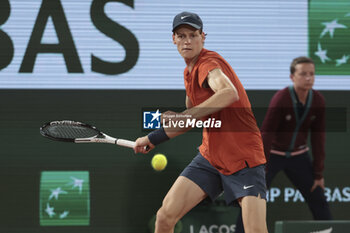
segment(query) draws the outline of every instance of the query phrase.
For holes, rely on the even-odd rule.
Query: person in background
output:
[[[319,91],[312,89],[315,79],[315,66],[313,60],[307,57],[302,56],[294,59],[290,66],[290,78],[293,84],[277,92],[271,100],[261,128],[261,132],[263,139],[265,155],[267,159],[267,170],[266,177],[267,187],[270,188],[273,178],[282,170],[292,183],[300,192],[308,205],[315,220],[331,220],[332,216],[328,203],[324,194],[325,183],[323,175],[325,156],[325,99]],[[236,232],[240,233],[244,232],[241,221],[240,216],[237,221]],[[312,150],[313,159],[311,160],[309,153],[308,141],[309,133]]]

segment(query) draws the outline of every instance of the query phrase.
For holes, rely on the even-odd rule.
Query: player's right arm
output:
[[[180,120],[185,120],[188,118],[197,120],[209,115],[215,112],[219,111],[224,108],[239,100],[238,92],[236,88],[232,82],[221,69],[215,68],[209,72],[206,78],[209,87],[213,92],[214,94],[200,104],[193,106],[188,97],[186,101],[187,109],[179,114],[183,117],[177,117],[173,120],[179,121]],[[165,130],[166,135],[170,138],[173,138],[186,132],[193,128],[189,127],[179,127],[179,125],[175,126],[171,125],[170,127],[166,127]],[[161,117],[167,119],[166,115],[172,116],[177,113],[167,111]],[[192,108],[187,108],[190,106]]]
[[[187,115],[191,115],[193,118],[200,119],[213,113],[217,112],[226,107],[239,100],[238,92],[236,88],[232,82],[221,69],[217,68],[211,70],[206,77],[206,80],[210,89],[215,93],[210,97],[198,105],[193,108],[184,111],[183,114]]]
[[[228,106],[234,102],[239,100],[239,96],[236,88],[228,77],[223,73],[221,69],[216,68],[210,71],[206,77],[209,87],[214,93],[213,95],[203,102],[195,107],[192,106],[190,99],[186,95],[186,104],[187,110],[181,113],[179,113],[185,117],[190,115],[192,119],[199,119],[203,117],[218,111]],[[166,127],[156,130],[152,132],[148,135],[137,139],[134,149],[135,153],[148,153],[156,145],[164,141],[175,137],[189,131],[192,127],[183,127],[170,125],[170,127]],[[167,122],[167,115],[172,116],[177,114],[174,112],[169,111],[162,114],[162,123],[164,118]],[[181,117],[176,117],[176,121],[183,120]],[[151,148],[145,152],[145,147]],[[156,142],[153,145],[151,142],[152,140]],[[152,137],[150,141],[150,136]],[[171,117],[168,118],[171,120]]]

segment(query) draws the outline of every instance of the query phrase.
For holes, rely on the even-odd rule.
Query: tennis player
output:
[[[198,154],[179,176],[165,197],[161,207],[157,213],[155,233],[168,233],[173,232],[175,224],[190,210],[207,197],[214,200],[223,192],[227,205],[239,204],[242,208],[244,228],[247,233],[267,233],[266,218],[266,206],[265,159],[262,140],[246,93],[241,83],[232,68],[218,53],[203,48],[206,36],[203,30],[203,22],[197,14],[189,12],[183,12],[175,16],[173,23],[173,41],[186,64],[184,72],[184,79],[186,91],[186,104],[187,110],[180,114],[197,120],[218,119],[222,122],[221,128],[204,128],[202,142]],[[135,153],[149,153],[144,149],[147,145],[151,150],[157,145],[165,141],[188,131],[191,127],[165,127],[154,131],[146,136],[137,139],[134,149]],[[162,119],[177,121],[176,113],[168,111],[162,115]]]

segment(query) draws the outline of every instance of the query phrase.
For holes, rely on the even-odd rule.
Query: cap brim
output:
[[[172,31],[174,32],[174,30],[178,27],[182,25],[188,25],[193,27],[198,30],[198,29],[202,28],[198,25],[194,24],[190,22],[181,22],[181,23],[175,26],[174,26]]]

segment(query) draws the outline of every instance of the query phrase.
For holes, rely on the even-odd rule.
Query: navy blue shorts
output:
[[[188,178],[197,184],[210,198],[213,202],[223,191],[225,200],[228,205],[237,204],[237,199],[247,196],[259,196],[266,200],[266,194],[265,165],[261,165],[251,168],[247,167],[237,172],[230,175],[224,175],[221,173],[214,167],[199,153],[183,171],[180,175]]]

